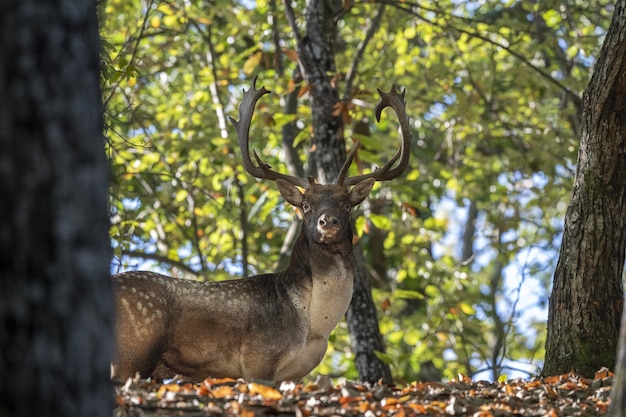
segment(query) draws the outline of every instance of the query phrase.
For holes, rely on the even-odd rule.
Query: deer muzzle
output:
[[[321,237],[321,241],[324,242],[328,240],[332,240],[339,236],[341,228],[340,222],[338,218],[332,215],[322,214],[318,219],[317,230]]]

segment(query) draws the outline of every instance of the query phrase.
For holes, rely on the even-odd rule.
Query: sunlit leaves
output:
[[[372,264],[379,248],[385,271],[374,278],[376,303],[381,307],[381,324],[394,374],[414,379],[430,360],[445,378],[501,365],[488,362],[495,356],[540,364],[543,335],[540,320],[527,322],[531,333],[521,334],[518,316],[504,307],[520,296],[516,288],[532,287],[544,302],[576,159],[579,127],[578,101],[610,17],[610,1],[550,3],[487,1],[479,4],[440,1],[421,3],[400,2],[387,5],[379,28],[365,49],[350,91],[343,91],[347,74],[379,4],[365,2],[354,5],[337,21],[336,74],[331,74],[345,100],[334,106],[345,122],[344,133],[349,142],[358,138],[363,145],[350,174],[367,172],[384,164],[397,148],[397,120],[386,111],[379,125],[372,120],[378,89],[387,90],[394,84],[405,88],[413,138],[411,163],[404,178],[377,186],[355,222],[356,232]],[[109,0],[101,3],[103,50],[102,89],[107,112],[106,131],[112,178],[110,207],[115,254],[125,266],[142,266],[146,259],[176,275],[193,275],[212,280],[241,275],[244,236],[248,246],[249,273],[266,272],[276,268],[286,230],[296,216],[271,184],[252,180],[242,170],[235,134],[226,117],[236,115],[242,91],[256,74],[272,93],[261,99],[253,122],[251,145],[266,163],[280,171],[287,171],[282,144],[283,127],[296,124],[296,162],[305,165],[311,132],[309,85],[293,78],[297,65],[294,40],[280,2],[233,3],[228,1],[140,2]],[[356,376],[347,331],[342,324],[332,337],[329,354],[318,370]],[[476,207],[475,232],[464,243],[469,207]],[[297,92],[296,110],[286,111],[286,93]],[[504,285],[505,274],[514,275],[515,289]],[[146,253],[147,258],[120,256],[129,252]],[[300,8],[296,24],[302,25]]]

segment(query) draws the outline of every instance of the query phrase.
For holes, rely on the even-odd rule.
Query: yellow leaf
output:
[[[271,387],[257,383],[249,383],[248,385],[249,393],[252,395],[261,395],[264,399],[273,400],[278,400],[282,398],[282,394],[277,390]]]
[[[177,384],[165,384],[160,386],[157,392],[157,398],[162,399],[165,394],[168,391],[176,393],[180,391],[180,386]]]
[[[173,26],[177,21],[177,17],[173,15],[168,15],[163,18],[163,23],[167,26]]]
[[[160,17],[156,16],[153,16],[150,21],[150,23],[151,27],[155,28],[159,28],[161,24],[161,21]]]
[[[210,19],[205,17],[198,17],[197,20],[198,23],[208,25],[212,24],[214,22]]]
[[[243,68],[244,74],[248,75],[252,74],[258,65],[261,60],[263,53],[259,51],[251,55],[246,61],[243,66]]]
[[[475,314],[475,309],[469,304],[465,302],[461,302],[459,305],[459,307],[463,313],[467,315],[471,315]]]

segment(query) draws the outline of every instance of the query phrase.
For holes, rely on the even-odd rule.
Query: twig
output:
[[[377,13],[371,21],[370,25],[364,37],[358,45],[357,51],[346,76],[346,82],[343,101],[347,101],[350,97],[353,83],[358,71],[358,67],[362,59],[367,46],[379,28],[385,10],[386,4],[383,3],[379,5]]]

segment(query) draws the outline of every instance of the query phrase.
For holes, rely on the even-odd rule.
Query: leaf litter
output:
[[[318,377],[315,383],[303,384],[288,382],[277,384],[265,381],[247,381],[228,378],[217,379],[209,378],[199,383],[180,381],[164,384],[138,378],[130,379],[123,385],[116,387],[116,417],[152,417],[181,416],[185,417],[232,416],[252,417],[259,416],[293,416],[297,417],[326,416],[402,417],[409,416],[464,416],[479,417],[524,416],[558,417],[563,416],[602,416],[609,406],[613,374],[606,369],[602,369],[592,378],[585,378],[573,373],[543,378],[515,379],[501,382],[473,381],[464,374],[449,382],[416,382],[403,386],[349,382],[342,379],[337,384],[327,377]]]

